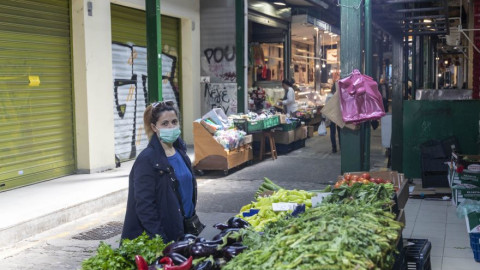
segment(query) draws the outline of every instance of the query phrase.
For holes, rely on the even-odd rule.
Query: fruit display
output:
[[[346,185],[350,186],[355,183],[367,184],[371,183],[378,184],[386,184],[390,183],[391,185],[392,181],[390,180],[385,180],[381,178],[372,178],[369,173],[363,173],[360,175],[346,173],[341,180],[337,181],[334,187],[334,188],[338,188],[342,185]]]

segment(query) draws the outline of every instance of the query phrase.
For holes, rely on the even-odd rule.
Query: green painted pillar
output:
[[[347,76],[355,69],[361,70],[361,59],[362,55],[361,48],[361,0],[341,0],[341,44],[340,49],[341,61],[341,77],[343,78]],[[343,128],[341,131],[341,172],[362,171],[364,164],[364,154],[362,150],[364,143],[362,133],[364,133],[364,128],[359,130],[351,130],[347,128]]]
[[[237,97],[237,112],[246,112],[245,99],[245,93],[246,95],[245,86],[245,74],[244,70],[245,64],[244,54],[245,44],[245,10],[245,0],[235,0],[236,34],[236,65]]]
[[[162,100],[162,64],[161,23],[160,0],[145,0],[146,10],[146,20],[147,42],[147,65],[148,87],[148,93],[149,103]]]
[[[393,81],[392,108],[392,124],[391,147],[391,169],[399,172],[403,172],[403,100],[407,97],[403,94],[407,92],[408,64],[408,36],[406,43],[400,39],[393,39],[392,43],[393,75],[392,79]]]
[[[371,21],[372,13],[371,0],[365,0],[365,16],[364,14],[365,22],[365,70],[364,72],[365,74],[373,77],[372,64],[373,60],[372,43],[372,37],[373,39],[372,30],[372,19]],[[362,171],[370,171],[370,161],[371,129],[370,120],[362,124],[362,131],[364,146],[362,150],[363,156]]]

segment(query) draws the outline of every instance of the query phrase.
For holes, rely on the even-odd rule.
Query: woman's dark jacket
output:
[[[133,239],[139,236],[145,231],[151,238],[158,234],[161,236],[165,243],[175,240],[184,234],[183,215],[183,210],[180,203],[181,201],[178,189],[178,182],[170,165],[158,137],[154,135],[147,146],[136,159],[129,176],[129,188],[126,214],[121,239]],[[174,144],[175,149],[180,153],[186,163],[187,167],[191,169],[191,162],[186,153],[186,144],[179,138]],[[193,191],[193,201],[194,207],[196,206],[197,192],[197,184],[192,170]]]

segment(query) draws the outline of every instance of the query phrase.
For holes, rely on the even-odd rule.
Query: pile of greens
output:
[[[142,235],[132,240],[126,239],[122,241],[122,245],[118,248],[114,249],[109,245],[101,241],[97,250],[97,254],[87,259],[82,262],[82,270],[128,270],[126,269],[136,270],[135,257],[137,255],[141,255],[148,263],[152,263],[156,258],[160,256],[163,249],[167,245],[163,243],[163,239],[158,235],[152,239],[147,236],[145,232]]]
[[[307,209],[305,213],[297,218],[282,219],[267,225],[263,234],[246,230],[243,239],[243,244],[250,247],[222,268],[226,270],[257,269],[327,269],[331,270],[340,269],[391,269],[395,261],[396,243],[401,234],[402,223],[395,221],[395,215],[379,206],[389,202],[394,188],[387,185],[363,185],[364,187],[347,187],[333,191],[333,195],[318,207]]]
[[[359,205],[359,206],[367,204],[381,208],[385,210],[390,210],[394,203],[392,199],[394,192],[394,188],[392,184],[383,184],[379,185],[371,183],[367,184],[354,183],[352,186],[343,185],[338,188],[331,190],[332,195],[325,198],[325,202],[329,203],[344,204]]]

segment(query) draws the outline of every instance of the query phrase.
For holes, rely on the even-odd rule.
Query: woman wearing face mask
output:
[[[166,243],[175,240],[186,233],[193,233],[184,227],[191,227],[185,223],[195,217],[199,221],[195,213],[197,190],[196,181],[191,169],[191,162],[186,153],[186,144],[179,138],[180,132],[178,114],[172,102],[157,102],[147,107],[144,114],[144,125],[150,141],[148,145],[136,159],[129,176],[129,188],[126,215],[121,239],[133,239],[141,235],[145,231],[151,238],[159,234]],[[204,225],[200,223],[196,225]]]

